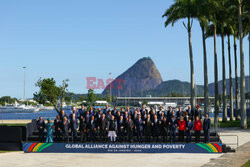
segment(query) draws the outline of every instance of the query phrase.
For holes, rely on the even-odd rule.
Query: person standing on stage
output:
[[[117,121],[116,121],[114,116],[112,114],[112,116],[109,122],[108,123],[108,137],[109,137],[111,142],[115,142],[116,140],[117,134],[116,136],[117,125]]]
[[[178,126],[179,136],[179,140],[180,142],[184,142],[184,133],[186,129],[186,124],[185,119],[184,121],[182,116],[180,116],[180,120],[178,122]]]
[[[45,123],[42,117],[40,116],[38,121],[37,122],[37,128],[39,132],[39,140],[41,143],[44,139],[44,135]]]
[[[209,143],[210,141],[210,135],[211,121],[208,115],[209,114],[206,114],[203,122],[203,127],[204,135],[205,139],[204,137],[204,143]]]
[[[62,131],[63,141],[65,142],[69,142],[69,123],[67,117],[64,117],[63,120],[62,125],[62,129],[61,127]]]
[[[89,123],[87,125],[87,133],[89,133],[90,138],[90,142],[91,141],[95,142],[96,140],[96,122],[94,116],[91,116]]]
[[[48,121],[46,125],[47,136],[46,139],[46,143],[53,143],[53,130],[54,124],[49,117],[47,120]]]
[[[119,122],[117,122],[118,131],[119,141],[122,142],[124,141],[125,131],[125,123],[123,117],[124,116],[120,116],[120,118]]]
[[[193,120],[192,122],[191,117],[188,117],[188,121],[186,127],[186,141],[187,143],[191,142],[193,128],[194,126]]]
[[[150,142],[151,140],[152,125],[151,118],[150,119],[150,114],[147,114],[147,118],[144,122],[144,134],[146,142]]]
[[[136,120],[136,124],[137,136],[138,142],[142,142],[143,130],[143,120],[141,119],[141,115],[138,115],[138,119]]]
[[[158,142],[159,136],[159,132],[161,124],[161,123],[158,119],[156,114],[155,113],[154,118],[152,124],[153,137],[153,141],[156,142]]]
[[[101,119],[99,127],[100,131],[100,135],[99,135],[102,141],[105,141],[107,136],[108,128],[108,121],[105,115],[106,114],[102,114],[102,119]]]
[[[132,142],[133,140],[133,135],[134,123],[131,117],[131,115],[129,115],[126,121],[126,131],[128,142]]]
[[[199,116],[196,116],[196,120],[194,122],[194,127],[195,137],[195,141],[196,143],[200,142],[200,135],[202,128],[202,123],[200,119],[199,120]]]
[[[176,139],[176,130],[177,124],[175,116],[173,115],[169,123],[170,135],[170,141],[171,143],[175,143]]]
[[[168,131],[169,125],[165,116],[163,119],[163,121],[161,121],[161,132],[162,140],[163,142],[167,142],[168,136]]]
[[[78,121],[74,112],[72,115],[72,117],[70,121],[70,125],[72,140],[72,142],[76,142],[77,136],[78,125]]]
[[[80,122],[80,128],[79,126],[80,132],[80,138],[81,142],[86,142],[87,138],[87,124],[85,119],[82,115],[81,117]]]
[[[62,122],[60,117],[58,114],[55,120],[54,119],[55,133],[55,139],[56,141],[60,141],[61,135],[61,122]]]

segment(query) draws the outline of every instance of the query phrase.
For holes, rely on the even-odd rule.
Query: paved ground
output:
[[[250,142],[247,142],[247,143],[239,147],[236,153],[230,153],[224,154],[220,157],[219,158],[210,160],[210,162],[202,166],[205,167],[215,167],[213,166],[220,167],[240,167],[245,164],[249,159],[250,161]]]
[[[165,154],[43,154],[31,153],[25,154],[22,152],[12,152],[8,153],[4,153],[0,154],[0,166],[3,167],[34,167],[34,166],[38,167],[43,166],[49,167],[78,166],[86,166],[90,167],[94,166],[109,167],[115,166],[124,167],[130,166],[131,167],[137,166],[150,167],[155,166],[159,167],[174,166],[183,166],[196,167],[211,163],[212,159],[216,159],[224,156],[229,154]],[[240,146],[250,141],[250,130],[227,129],[223,129],[220,134],[224,135],[235,134],[239,136],[239,140]],[[228,137],[228,136],[221,139],[226,142],[231,142],[236,141],[235,137]],[[233,153],[231,158],[231,159],[235,158]]]

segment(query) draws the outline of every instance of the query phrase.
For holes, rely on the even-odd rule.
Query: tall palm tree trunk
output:
[[[239,0],[239,25],[240,43],[240,78],[240,88],[241,104],[240,108],[241,112],[241,128],[246,129],[247,127],[246,107],[245,94],[245,83],[244,60],[243,40],[242,22],[242,12],[241,10],[242,4],[241,0]]]
[[[214,110],[215,114],[214,119],[215,131],[217,132],[218,125],[219,113],[219,108],[218,93],[218,70],[217,55],[217,48],[216,44],[217,46],[216,35],[216,25],[214,25],[214,36],[213,34],[214,38],[214,71],[215,93],[215,99],[214,103],[215,111]]]
[[[235,109],[236,115],[236,120],[239,120],[240,115],[239,112],[239,90],[238,75],[238,71],[237,56],[237,48],[236,39],[236,35],[234,35],[234,51],[235,67],[235,99],[236,111]]]
[[[222,43],[222,70],[223,86],[223,122],[226,122],[227,120],[227,109],[226,94],[226,78],[225,63],[225,58],[224,43],[224,34],[221,35]]]
[[[233,94],[232,79],[232,72],[231,57],[230,42],[230,37],[228,34],[227,38],[228,36],[228,52],[229,66],[229,70],[230,86],[230,121],[232,121],[234,116],[233,107]]]
[[[190,75],[191,79],[190,77],[191,83],[191,97],[190,102],[191,100],[190,104],[191,102],[191,107],[194,111],[195,105],[195,93],[194,78],[194,72],[193,57],[192,45],[191,36],[191,29],[190,18],[188,18],[188,32],[189,44],[189,48],[190,64]]]
[[[204,26],[201,26],[202,32],[203,48],[203,54],[204,58],[203,56],[204,62],[204,110],[205,114],[209,114],[208,108],[209,104],[208,86],[208,79],[207,66],[207,62],[206,47],[205,34],[204,30],[205,32],[205,30]]]

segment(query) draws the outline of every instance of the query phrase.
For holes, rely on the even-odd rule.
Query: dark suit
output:
[[[69,122],[67,121],[65,122],[64,120],[62,123],[62,131],[63,139],[64,143],[65,141],[69,142]]]
[[[143,121],[144,120],[140,119],[141,120],[137,119],[136,122],[137,136],[138,142],[142,142],[143,130]]]
[[[106,118],[100,120],[100,126],[99,124],[100,128],[100,134],[99,135],[102,141],[105,141],[107,136],[108,121],[108,119]]]
[[[90,120],[88,124],[87,123],[87,128],[90,136],[90,140],[95,142],[96,138],[96,131],[95,133],[96,129],[96,121],[94,120]]]
[[[72,141],[75,142],[77,138],[77,134],[78,124],[78,120],[76,119],[73,120],[72,118],[70,122],[70,127],[71,131]]]
[[[145,121],[144,130],[144,135],[146,139],[147,142],[150,142],[151,138],[152,127],[152,123],[150,119],[146,119]]]
[[[187,129],[186,132],[186,141],[187,143],[191,142],[192,134],[192,132],[194,125],[193,121],[189,121],[191,122],[187,121],[186,128]]]
[[[176,120],[171,119],[170,122],[169,128],[170,132],[170,142],[174,142],[175,144],[176,138],[176,130],[177,124]]]
[[[119,120],[118,122],[117,120],[118,134],[118,135],[120,142],[123,142],[125,134],[125,121],[123,120]]]
[[[126,125],[126,132],[128,140],[130,143],[132,141],[133,135],[134,123],[132,119],[128,120],[130,119],[126,120],[125,125],[126,123],[125,127]]]
[[[210,118],[205,119],[207,118],[205,118],[203,124],[203,129],[205,138],[204,139],[204,143],[209,143],[210,141],[210,134],[211,122]]]
[[[60,141],[61,133],[61,119],[56,119],[54,120],[55,132],[55,139],[56,141]]]
[[[162,140],[165,142],[167,142],[168,134],[168,130],[169,126],[168,121],[163,121],[165,120],[161,121],[161,127],[160,125],[161,131]]]
[[[44,139],[44,134],[45,124],[44,120],[40,121],[39,119],[37,122],[37,128],[39,132],[39,140],[41,143]]]
[[[158,120],[153,120],[152,124],[153,123],[152,129],[153,135],[153,137],[154,141],[158,142],[158,139],[160,130],[160,126],[161,122],[157,119]]]
[[[80,132],[80,138],[81,142],[85,142],[87,139],[87,125],[86,121],[84,122],[83,123],[82,119],[80,119],[80,128],[79,126]]]

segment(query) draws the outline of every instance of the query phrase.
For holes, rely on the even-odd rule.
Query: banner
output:
[[[222,143],[192,143],[188,144],[182,143],[171,144],[163,143],[126,143],[23,143],[23,151],[26,153],[222,153]]]

